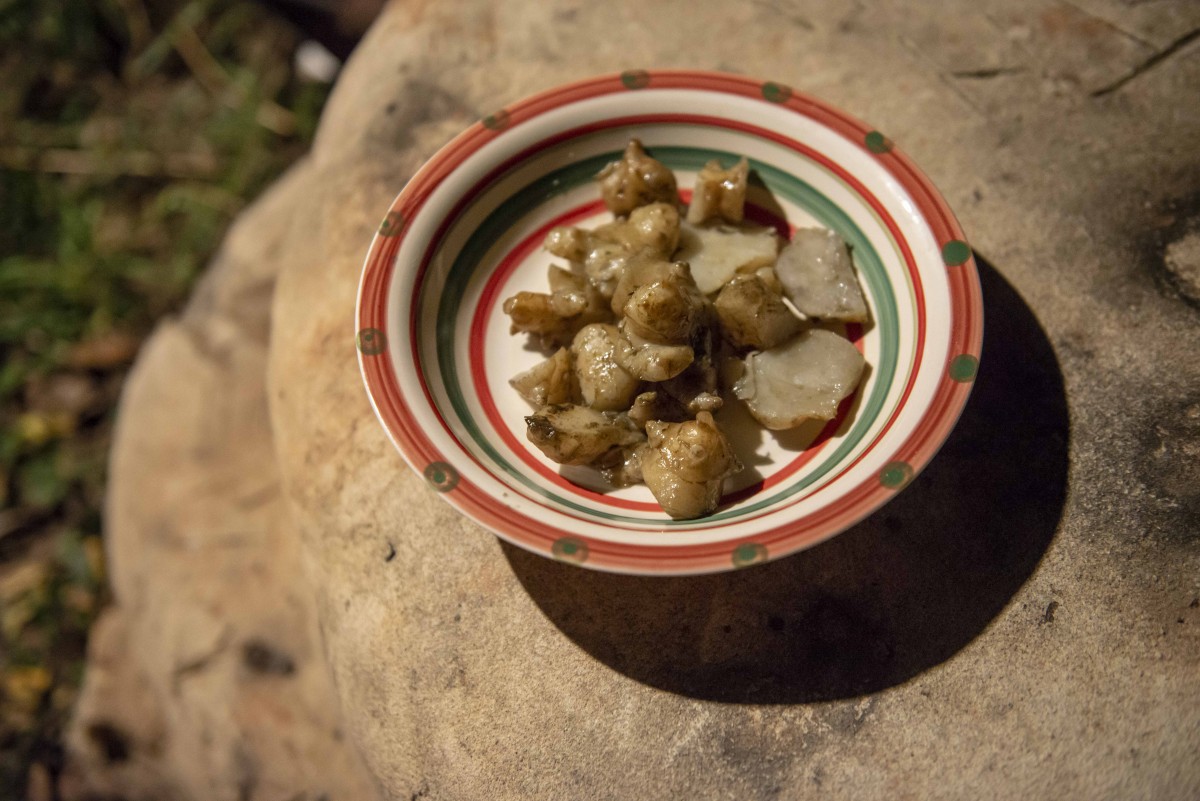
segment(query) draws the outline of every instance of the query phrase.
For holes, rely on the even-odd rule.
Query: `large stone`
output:
[[[330,798],[365,798],[350,740],[386,799],[871,798],[1194,798],[1200,795],[1200,537],[1200,348],[1200,317],[1180,292],[1181,245],[1200,209],[1200,105],[1192,103],[1200,62],[1189,56],[1200,13],[1196,4],[963,0],[940,4],[613,2],[448,0],[391,5],[342,74],[310,159],[243,221],[213,273],[181,323],[167,324],[143,357],[123,408],[109,521],[118,624],[100,632],[97,664],[128,659],[132,752],[181,796],[266,798],[319,790],[301,770],[317,747],[336,755],[321,766]],[[654,65],[731,69],[794,85],[868,119],[924,166],[957,211],[980,258],[988,325],[980,375],[963,420],[932,465],[881,513],[809,553],[734,574],[663,580],[595,574],[514,550],[460,517],[403,464],[376,422],[361,386],[350,336],[357,281],[367,243],[388,203],[422,161],[461,128],[526,93],[595,72]],[[93,671],[76,727],[78,752],[99,777],[101,690],[113,671]],[[295,779],[238,785],[239,753],[261,774]],[[268,697],[286,700],[292,718],[243,709]],[[276,271],[268,351],[261,330]],[[232,330],[256,331],[244,348]],[[267,648],[248,662],[249,642]],[[299,757],[275,738],[293,737]]]
[[[269,303],[286,244],[295,192],[303,188],[307,169],[302,164],[239,221],[181,319],[164,322],[144,348],[124,392],[113,452],[106,512],[106,538],[115,604],[92,630],[85,687],[69,737],[72,760],[66,787],[74,796],[141,799],[373,798],[375,789],[345,731],[323,653],[313,601],[285,511],[272,447],[265,388]]]

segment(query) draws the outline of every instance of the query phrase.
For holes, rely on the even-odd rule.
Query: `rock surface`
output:
[[[173,799],[368,799],[376,797],[374,786],[346,734],[322,650],[314,602],[303,577],[302,558],[286,516],[272,445],[265,387],[270,299],[285,242],[289,209],[303,183],[303,167],[281,182],[237,223],[181,320],[164,322],[144,348],[125,389],[111,463],[112,478],[106,507],[107,545],[115,606],[104,614],[92,632],[84,690],[67,740],[72,759],[66,784],[76,797],[166,801]]]
[[[392,4],[353,57],[327,110],[312,155],[242,220],[182,321],[165,323],[143,356],[122,408],[108,520],[116,605],[99,629],[72,748],[82,787],[140,787],[145,798],[365,798],[410,799],[847,798],[1200,798],[1200,348],[1200,316],[1187,289],[1194,232],[1200,226],[1199,6],[1186,2],[956,0],[932,6],[886,2],[611,3],[455,0]],[[458,516],[403,465],[370,411],[348,337],[362,257],[383,210],[420,163],[461,128],[529,92],[589,74],[643,66],[721,68],[769,78],[811,92],[873,123],[920,163],[948,197],[980,257],[988,326],[980,376],[963,420],[932,465],[884,511],[815,550],[759,568],[720,576],[655,580],[594,574],[514,550]]]

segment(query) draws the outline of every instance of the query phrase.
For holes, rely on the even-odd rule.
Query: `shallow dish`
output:
[[[961,413],[978,366],[982,335],[982,305],[975,263],[958,224],[935,187],[886,136],[827,104],[782,85],[727,74],[677,71],[634,71],[572,83],[498,110],[448,143],[408,182],[387,213],[365,259],[356,315],[356,343],[366,388],[379,418],[404,458],[443,498],[479,524],[530,551],[599,570],[641,574],[703,573],[745,567],[809,548],[863,519],[904,488],[934,455]],[[846,331],[865,355],[869,372],[833,422],[780,433],[761,431],[735,401],[718,414],[747,469],[727,482],[721,507],[710,518],[670,520],[643,485],[610,491],[588,471],[554,465],[525,439],[523,418],[531,410],[506,382],[544,357],[521,336],[511,336],[500,304],[518,290],[544,291],[550,255],[540,247],[547,230],[560,223],[591,226],[608,219],[592,177],[632,136],[676,172],[684,198],[700,166],[715,157],[727,165],[746,155],[754,173],[747,216],[783,229],[815,224],[834,229],[849,243],[873,319]]]

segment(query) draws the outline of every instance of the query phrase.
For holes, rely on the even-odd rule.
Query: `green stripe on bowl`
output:
[[[486,252],[531,209],[553,197],[592,181],[597,171],[621,155],[614,150],[569,164],[528,184],[492,212],[474,232],[453,263],[440,298],[436,322],[438,363],[446,393],[458,418],[477,447],[496,465],[522,486],[560,506],[600,521],[646,525],[649,520],[595,509],[552,493],[507,461],[492,444],[470,412],[460,384],[454,350],[460,306],[470,279]],[[811,214],[820,224],[838,232],[853,248],[855,261],[874,301],[874,324],[880,331],[879,381],[861,407],[853,427],[836,449],[805,477],[772,496],[752,504],[705,518],[704,524],[733,520],[780,502],[809,487],[829,472],[844,456],[858,446],[882,408],[892,383],[898,355],[899,325],[895,297],[877,252],[852,219],[816,188],[764,162],[750,160],[751,168],[762,178],[768,190]],[[738,160],[739,154],[707,149],[663,146],[652,148],[655,156],[673,170],[697,171],[713,158],[728,162]],[[654,524],[666,527],[694,525],[695,521],[655,520]],[[487,194],[487,187],[474,200]],[[470,214],[470,206],[461,215]]]

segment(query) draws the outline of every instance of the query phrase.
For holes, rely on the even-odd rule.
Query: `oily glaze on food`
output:
[[[775,431],[835,416],[839,402],[856,391],[865,362],[856,348],[841,335],[820,327],[821,322],[866,321],[868,312],[846,244],[832,230],[801,229],[785,244],[772,230],[743,222],[749,167],[745,158],[729,168],[712,161],[699,172],[690,205],[683,209],[673,174],[635,140],[597,176],[602,197],[615,220],[590,230],[560,226],[549,233],[544,247],[568,265],[550,267],[547,293],[519,292],[503,303],[513,331],[532,335],[551,355],[509,382],[537,410],[526,418],[528,439],[555,463],[596,467],[615,487],[644,482],[667,513],[682,520],[711,514],[719,506],[723,481],[743,468],[712,414],[726,402],[742,402],[760,424]],[[736,375],[722,388],[718,374]],[[735,369],[717,369],[725,360]]]

